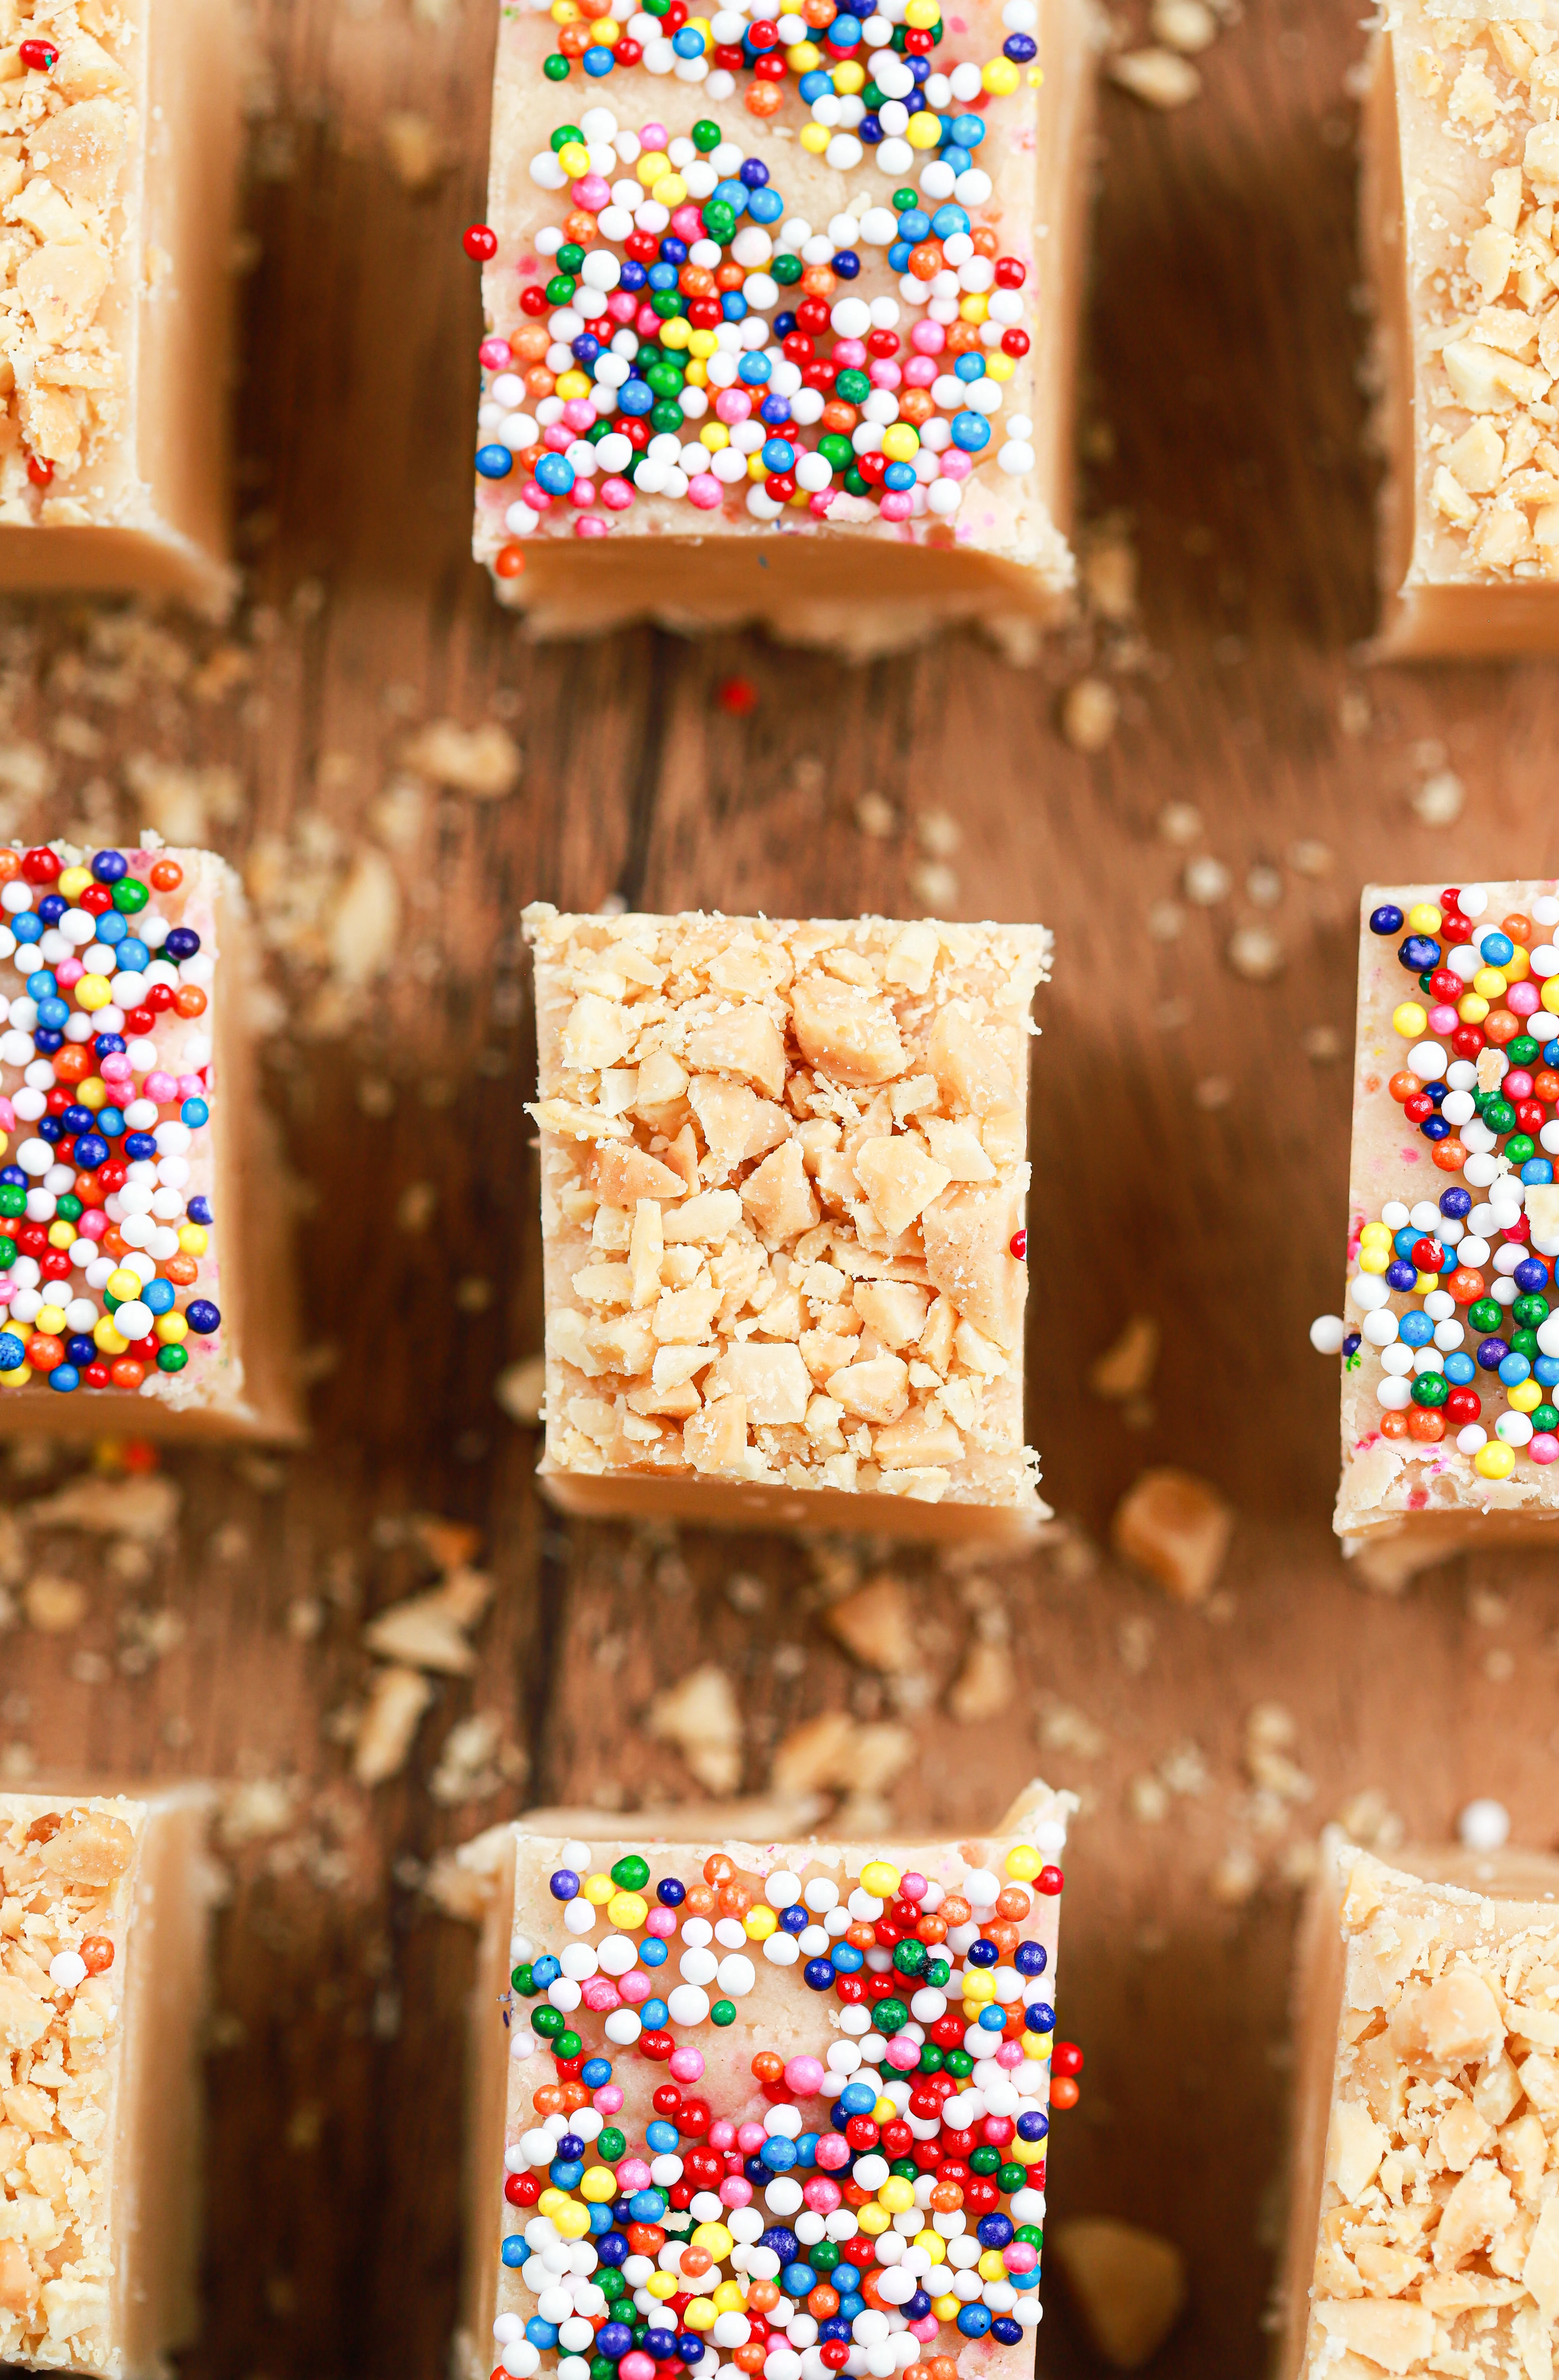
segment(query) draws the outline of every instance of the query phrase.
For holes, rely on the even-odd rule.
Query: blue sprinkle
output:
[[[475,463],[476,471],[485,479],[495,480],[507,477],[513,467],[513,455],[506,446],[495,443],[483,445],[477,450]]]

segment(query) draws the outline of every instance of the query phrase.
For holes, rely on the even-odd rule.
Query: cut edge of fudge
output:
[[[790,507],[776,521],[737,510],[697,511],[686,501],[636,492],[630,509],[611,516],[608,535],[542,532],[517,539],[505,518],[528,474],[518,468],[496,485],[478,478],[474,554],[488,566],[498,599],[523,611],[532,636],[579,636],[647,615],[682,631],[759,621],[784,642],[826,645],[858,658],[899,648],[968,618],[1002,642],[1070,613],[1078,577],[1072,548],[1076,387],[1090,182],[1087,155],[1101,36],[1093,0],[1038,0],[1042,81],[1036,91],[993,101],[988,123],[999,135],[1004,108],[1025,108],[1021,154],[1034,156],[1037,191],[1005,194],[1003,244],[1021,246],[1029,262],[1029,355],[1007,387],[1006,415],[1028,419],[1033,466],[1012,478],[997,468],[994,439],[964,488],[1014,517],[984,542],[958,518],[893,524],[877,518],[872,502],[840,495],[830,521]],[[800,190],[786,212],[822,223],[886,202],[889,187],[871,165],[837,172],[799,148],[787,116],[779,134],[732,99],[714,104],[691,87],[638,70],[613,73],[591,91],[628,127],[659,115],[679,134],[713,112],[733,139],[761,155],[771,141],[780,188]],[[524,70],[540,67],[542,20],[521,14],[502,29],[496,67],[489,218],[501,245],[483,275],[490,338],[527,328],[516,309],[514,261],[529,249],[529,217],[548,211],[548,194],[530,186],[522,156],[506,161],[501,145],[512,133],[526,153],[545,144]],[[868,247],[864,278],[842,284],[839,296],[896,296],[899,279],[878,269]],[[569,112],[550,84],[549,115]],[[696,417],[685,428],[690,443],[703,425]],[[668,563],[683,582],[665,587]],[[1000,43],[999,9],[988,10]]]
[[[215,1348],[177,1374],[152,1372],[140,1390],[85,1388],[56,1395],[37,1377],[19,1390],[0,1381],[0,1434],[15,1429],[65,1439],[94,1435],[117,1415],[138,1433],[162,1439],[254,1439],[286,1445],[300,1443],[307,1430],[296,1366],[297,1318],[291,1241],[292,1187],[277,1127],[262,1096],[248,1011],[259,961],[241,882],[225,859],[200,848],[164,845],[148,830],[139,844],[119,847],[149,870],[160,860],[175,860],[185,872],[176,893],[153,896],[204,922],[201,954],[214,963],[203,1022],[211,1043],[210,1149],[202,1160],[213,1206],[208,1253],[215,1270],[202,1269],[194,1293],[215,1297],[222,1318]],[[68,867],[84,865],[91,855],[59,840],[47,846]],[[173,1026],[164,1014],[153,1024],[162,1064]],[[6,1062],[0,1079],[20,1082],[20,1068]],[[27,1126],[13,1125],[8,1162]],[[76,1268],[67,1284],[79,1294],[85,1276]]]
[[[1531,2191],[1548,2154],[1538,2147],[1559,2108],[1559,2010],[1550,1986],[1523,2002],[1516,1957],[1531,1977],[1559,1958],[1559,1861],[1538,1853],[1403,1850],[1387,1864],[1329,1828],[1300,1929],[1296,1963],[1296,2077],[1288,2227],[1279,2294],[1281,2380],[1385,2370],[1403,2376],[1442,2370],[1464,2314],[1486,2330],[1489,2312],[1526,2373],[1548,2368],[1559,2323],[1559,2200],[1539,2206]],[[1421,2198],[1432,2174],[1455,2175],[1433,2232],[1395,2216]]]
[[[557,1854],[573,1839],[606,1861],[655,1847],[707,1847],[728,1855],[738,1874],[761,1877],[782,1865],[805,1877],[811,1869],[837,1870],[853,1856],[921,1860],[930,1876],[955,1856],[968,1869],[1031,1837],[1046,1859],[1060,1858],[1078,1797],[1034,1779],[1020,1791],[1003,1817],[990,1830],[938,1841],[897,1828],[866,1844],[836,1842],[825,1833],[773,1840],[749,1830],[765,1814],[761,1804],[688,1804],[653,1817],[639,1829],[618,1814],[539,1811],[492,1827],[458,1849],[456,1861],[481,1896],[482,1927],[468,2027],[466,2072],[465,2262],[452,2367],[458,2380],[486,2380],[500,2276],[501,2228],[494,2212],[494,2176],[505,2167],[504,2146],[529,2124],[530,2060],[515,2058],[508,2047],[514,1996],[510,1988],[519,1885],[518,1854],[524,1843],[548,1843]],[[1032,2370],[1033,2331],[1017,2347],[982,2340],[982,2366],[997,2380],[1020,2380]],[[1054,1995],[1060,1900],[1037,1896],[1028,1925],[1049,1937],[1043,1989]],[[740,2009],[732,2033],[713,2037],[728,2043],[743,2031]]]
[[[1481,1218],[1502,1183],[1511,1202],[1534,1219],[1553,1197],[1552,1186],[1523,1184],[1497,1150],[1501,1172],[1492,1184],[1469,1183],[1464,1168],[1442,1171],[1431,1151],[1461,1147],[1461,1125],[1434,1144],[1422,1138],[1388,1089],[1421,1040],[1443,1049],[1448,1080],[1458,1063],[1446,1027],[1432,1024],[1435,1004],[1398,960],[1409,915],[1420,903],[1440,910],[1443,885],[1368,885],[1361,895],[1353,1123],[1349,1170],[1347,1330],[1362,1335],[1355,1354],[1344,1357],[1340,1410],[1342,1468],[1333,1525],[1371,1582],[1389,1588],[1467,1545],[1523,1542],[1548,1537],[1559,1517],[1559,1462],[1540,1463],[1517,1444],[1508,1477],[1485,1476],[1475,1469],[1476,1454],[1458,1450],[1455,1420],[1446,1420],[1439,1440],[1386,1435],[1396,1427],[1377,1401],[1387,1366],[1364,1332],[1368,1309],[1358,1297],[1363,1232],[1381,1223],[1387,1202],[1399,1199],[1411,1212],[1449,1190],[1466,1191],[1471,1214]],[[1469,929],[1481,936],[1510,917],[1529,926],[1526,948],[1541,953],[1559,927],[1558,880],[1516,880],[1504,883],[1455,888],[1483,906]],[[1495,1373],[1475,1363],[1475,1386],[1482,1408],[1478,1423],[1491,1441],[1510,1404]],[[1464,1342],[1442,1354],[1475,1354],[1496,1332],[1468,1321],[1479,1301],[1462,1297],[1455,1305]],[[1504,1239],[1493,1224],[1476,1269],[1490,1300],[1506,1277],[1498,1264]],[[1500,1086],[1509,1065],[1492,1042],[1479,1055],[1475,1096]],[[1532,1247],[1551,1264],[1559,1252],[1558,1208],[1547,1232],[1532,1223]],[[1423,1033],[1401,1034],[1393,1020],[1402,1002],[1416,1003],[1426,1016]],[[1369,920],[1382,906],[1401,911],[1403,927],[1377,936]],[[1470,1226],[1460,1218],[1442,1218],[1437,1234],[1445,1249]],[[1422,1305],[1414,1289],[1387,1300],[1401,1319]],[[1509,976],[1506,989],[1550,980],[1530,969]],[[1469,945],[1437,934],[1443,959]],[[1559,1015],[1540,1006],[1535,1014],[1559,1029]],[[1537,919],[1535,905],[1553,904],[1554,919]],[[1495,993],[1488,1014],[1498,1015],[1504,994]],[[1517,1120],[1514,1115],[1495,1142],[1506,1141]],[[1470,1147],[1468,1158],[1480,1160],[1491,1153]]]
[[[62,1788],[0,1794],[0,1860],[25,1849],[29,1829],[54,1828],[37,1841],[36,1859],[53,1896],[28,1944],[77,1953],[77,1967],[56,1982],[18,1938],[0,1973],[0,2036],[19,2075],[61,2021],[75,2048],[70,2071],[95,2078],[61,2127],[54,2113],[53,2060],[39,2070],[37,2129],[28,2168],[42,2215],[0,2242],[0,2352],[24,2368],[70,2369],[117,2380],[152,2380],[166,2372],[166,2350],[188,2343],[196,2333],[203,2123],[199,2041],[207,2004],[209,1919],[215,1897],[204,1844],[215,1795],[206,1784],[189,1782],[119,1792]],[[55,2227],[45,2219],[71,2168],[86,2176],[87,2197],[70,2202],[83,2253],[46,2280]],[[30,2104],[18,2090],[7,2098],[7,2124],[18,2127]],[[77,2065],[94,2039],[105,2044],[103,2066]]]
[[[38,18],[58,54],[54,68],[0,85],[0,123],[29,137],[7,217],[37,239],[12,286],[14,344],[29,367],[19,395],[10,374],[0,450],[0,588],[136,591],[179,596],[213,616],[227,610],[238,581],[227,558],[227,410],[231,363],[232,252],[238,125],[237,24],[226,0],[129,0],[92,33],[71,4]],[[67,103],[38,122],[35,109],[58,96]],[[41,486],[28,475],[30,458],[54,475]]]
[[[539,903],[524,913],[536,964],[547,1324],[547,1435],[538,1477],[554,1502],[579,1513],[633,1510],[734,1525],[867,1526],[912,1535],[1028,1535],[1045,1516],[1022,1427],[1024,1264],[1015,1250],[1027,1189],[1027,1040],[1031,991],[1049,973],[1046,929],[892,921],[565,917]]]
[[[1542,264],[1555,256],[1551,232],[1533,219],[1559,198],[1559,144],[1547,119],[1551,93],[1559,94],[1559,32],[1537,28],[1547,53],[1535,53],[1515,10],[1470,12],[1465,21],[1421,0],[1391,0],[1371,51],[1361,190],[1362,242],[1375,298],[1375,439],[1386,463],[1379,506],[1380,627],[1374,650],[1379,659],[1553,651],[1559,644],[1559,416],[1552,388],[1559,356],[1559,319]]]

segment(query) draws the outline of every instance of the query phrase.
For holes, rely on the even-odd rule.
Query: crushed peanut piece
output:
[[[1178,2247],[1156,2235],[1111,2217],[1074,2218],[1051,2228],[1048,2242],[1095,2351],[1116,2371],[1135,2371],[1149,2361],[1168,2336],[1184,2306],[1187,2293],[1186,2262]]]
[[[1177,1601],[1194,1605],[1206,1602],[1220,1573],[1232,1534],[1234,1515],[1225,1500],[1206,1482],[1184,1471],[1165,1467],[1145,1471],[1117,1508],[1112,1524],[1112,1540],[1117,1553],[1147,1572]]]

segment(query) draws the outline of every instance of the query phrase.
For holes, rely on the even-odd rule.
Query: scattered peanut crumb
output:
[[[1108,67],[1113,79],[1145,103],[1165,112],[1187,104],[1198,96],[1201,88],[1201,76],[1188,59],[1170,48],[1147,47],[1114,57]]]
[[[1015,1688],[1011,1653],[1007,1645],[978,1639],[970,1645],[961,1670],[947,1694],[948,1714],[959,1724],[974,1724],[994,1718],[1010,1705]]]
[[[1329,846],[1318,840],[1303,839],[1292,844],[1287,855],[1287,864],[1294,872],[1311,879],[1318,879],[1329,874],[1334,863],[1334,856]]]
[[[1167,2337],[1183,2309],[1187,2292],[1185,2260],[1177,2247],[1154,2234],[1109,2216],[1072,2219],[1050,2228],[1048,2242],[1090,2339],[1097,2353],[1116,2370],[1134,2371],[1148,2362]]]
[[[1164,806],[1159,813],[1157,826],[1162,838],[1172,844],[1188,848],[1200,840],[1205,829],[1200,811],[1192,804],[1185,802],[1172,802]]]
[[[499,1404],[511,1420],[520,1427],[537,1427],[541,1421],[545,1382],[545,1354],[538,1354],[510,1364],[499,1376],[494,1384],[494,1395]]]
[[[1460,778],[1450,770],[1442,770],[1428,777],[1412,796],[1411,806],[1419,822],[1428,828],[1442,828],[1455,822],[1462,813],[1466,801],[1465,788]]]
[[[1106,680],[1092,676],[1079,679],[1067,691],[1063,699],[1061,712],[1062,732],[1066,741],[1077,750],[1090,754],[1100,752],[1112,741],[1118,722],[1119,707],[1117,695]]]
[[[45,1633],[65,1633],[78,1626],[90,1608],[87,1590],[77,1582],[43,1572],[32,1578],[22,1590],[22,1607],[28,1621],[34,1630]]]
[[[423,196],[434,188],[447,169],[449,159],[437,131],[426,117],[411,110],[390,110],[381,118],[381,137],[385,155],[401,187],[411,196]]]
[[[1262,982],[1272,980],[1284,968],[1286,955],[1282,941],[1270,928],[1259,923],[1249,923],[1236,929],[1227,946],[1227,957],[1233,970],[1247,980]]]
[[[1115,1341],[1089,1368],[1088,1383],[1093,1394],[1107,1401],[1124,1402],[1141,1396],[1151,1385],[1161,1345],[1162,1329],[1155,1317],[1138,1315],[1129,1319]]]
[[[1150,20],[1152,36],[1157,42],[1184,55],[1196,55],[1212,45],[1220,30],[1217,18],[1205,0],[1154,0]]]
[[[1183,889],[1186,899],[1198,906],[1214,906],[1226,898],[1232,887],[1232,873],[1224,863],[1211,855],[1201,855],[1188,862],[1183,878]]]
[[[646,1722],[650,1734],[675,1746],[696,1780],[713,1796],[734,1793],[739,1784],[743,1760],[743,1726],[735,1690],[729,1675],[715,1664],[704,1664],[654,1697]]]
[[[462,729],[455,721],[445,719],[430,722],[408,738],[399,754],[404,765],[443,785],[480,799],[498,799],[513,791],[519,779],[522,755],[507,730],[492,720],[472,730]]]
[[[469,1675],[476,1668],[476,1657],[467,1638],[484,1612],[492,1594],[492,1580],[484,1573],[462,1566],[437,1587],[405,1599],[376,1614],[362,1630],[362,1643],[371,1653],[393,1662],[450,1675]]]
[[[1261,1881],[1261,1866],[1252,1852],[1244,1845],[1230,1845],[1209,1877],[1209,1888],[1214,1900],[1228,1907],[1242,1907],[1254,1894]]]
[[[1117,1507],[1112,1524],[1112,1540],[1117,1553],[1147,1572],[1175,1600],[1193,1606],[1207,1601],[1228,1550],[1235,1515],[1224,1499],[1206,1482],[1182,1470],[1163,1467],[1144,1472]]]
[[[859,796],[855,806],[855,818],[858,828],[865,835],[873,840],[886,840],[898,830],[898,814],[894,805],[879,793],[870,790]]]
[[[353,1745],[353,1771],[359,1784],[373,1789],[399,1772],[406,1763],[420,1722],[433,1697],[434,1689],[419,1670],[397,1665],[376,1670],[371,1679],[367,1700],[356,1725]]]
[[[914,1670],[920,1658],[912,1626],[910,1594],[900,1579],[885,1573],[826,1608],[822,1615],[823,1626],[864,1666],[891,1675]]]

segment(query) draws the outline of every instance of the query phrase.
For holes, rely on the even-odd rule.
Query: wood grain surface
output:
[[[155,808],[247,864],[274,958],[268,1073],[298,1176],[316,1444],[287,1461],[177,1456],[177,1531],[152,1548],[34,1526],[14,1546],[0,1665],[0,1769],[211,1775],[225,1786],[204,2322],[189,2380],[435,2380],[455,2308],[461,2029],[473,1941],[421,1888],[436,1852],[531,1800],[634,1804],[700,1790],[647,1718],[654,1694],[711,1659],[734,1682],[749,1791],[798,1723],[834,1709],[906,1730],[888,1802],[916,1827],[987,1821],[1035,1768],[1082,1793],[1063,1923],[1062,2027],[1087,2048],[1082,2105],[1056,2124],[1053,2216],[1110,2211],[1168,2233],[1189,2257],[1192,2305],[1154,2367],[1167,2380],[1260,2374],[1285,2119],[1286,1985],[1298,1877],[1324,1819],[1445,1840],[1469,1794],[1498,1794],[1528,1844],[1555,1841],[1559,1578],[1539,1554],[1462,1562],[1389,1603],[1347,1579],[1330,1536],[1337,1383],[1304,1330],[1341,1293],[1354,908],[1361,880],[1550,870],[1554,676],[1541,666],[1368,674],[1355,657],[1371,622],[1370,498],[1353,221],[1357,9],[1257,0],[1204,59],[1202,97],[1170,117],[1106,95],[1085,411],[1089,516],[1126,516],[1141,560],[1139,626],[1076,638],[1019,670],[971,638],[856,672],[740,638],[529,648],[467,559],[478,293],[457,241],[483,190],[490,0],[263,0],[257,18],[239,449],[251,601],[229,638],[59,605],[0,623],[0,791],[7,830],[131,834]],[[500,1370],[539,1344],[539,1256],[518,915],[523,902],[919,910],[939,813],[956,827],[952,914],[1047,921],[1058,945],[1036,1054],[1031,1421],[1063,1530],[1033,1558],[976,1574],[899,1555],[917,1649],[897,1679],[849,1659],[818,1616],[830,1574],[798,1544],[562,1525],[530,1488],[535,1442],[493,1400]],[[371,1791],[353,1781],[346,1720],[369,1680],[363,1619],[431,1578],[410,1515],[470,1523],[497,1586],[471,1678],[441,1678],[405,1769]],[[1223,1588],[1202,1611],[1182,1610],[1100,1553],[1114,1501],[1146,1463],[1205,1474],[1239,1515]],[[404,771],[406,739],[434,720],[499,724],[524,751],[518,790],[490,799]],[[1134,1314],[1163,1325],[1158,1375],[1130,1419],[1087,1390],[1087,1366]],[[1090,759],[1055,732],[1058,695],[1098,651],[1114,668],[1120,731]],[[999,1713],[960,1722],[947,1698],[975,1641],[1010,1644],[1014,1691]],[[445,170],[414,196],[386,160],[385,120],[398,109],[444,144]],[[1054,2283],[1039,2357],[1049,2380],[1091,2368]],[[1275,1702],[1292,1716],[1291,1767],[1250,1772],[1250,1712]],[[5,1494],[24,1508],[74,1463],[19,1444]],[[1198,854],[1224,863],[1231,889],[1208,907],[1180,898],[1181,871]],[[1466,790],[1459,821],[1426,826],[1413,804],[1450,773]],[[84,1587],[83,1616],[53,1633],[30,1616],[60,1617],[39,1578]],[[1265,981],[1229,964],[1232,936],[1264,927]],[[491,1723],[464,1770],[445,1754],[473,1716]],[[1188,846],[1160,832],[1169,804],[1201,814]],[[862,832],[865,795],[893,806],[891,832]],[[758,697],[745,718],[716,699],[735,675]]]

